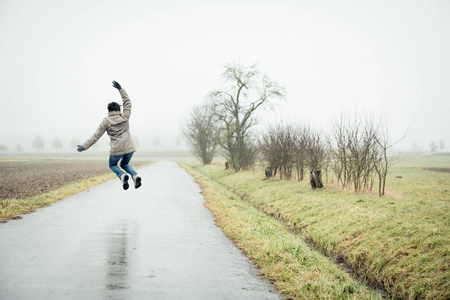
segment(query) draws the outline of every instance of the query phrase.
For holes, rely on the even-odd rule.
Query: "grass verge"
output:
[[[283,221],[291,230],[332,259],[343,263],[353,271],[360,281],[384,290],[392,297],[414,299],[450,299],[449,257],[450,251],[449,195],[450,174],[426,171],[420,168],[401,167],[394,169],[389,179],[393,195],[381,198],[370,194],[356,194],[334,188],[313,191],[306,182],[285,181],[277,179],[263,180],[263,173],[250,171],[236,173],[224,170],[222,166],[212,165],[201,167],[195,167],[195,171],[233,192],[236,199],[245,199],[247,203],[275,219]]]
[[[382,299],[382,293],[371,290],[347,274],[344,270],[317,251],[313,250],[296,234],[289,232],[283,223],[268,216],[222,185],[196,170],[187,166],[183,165],[190,173],[194,175],[197,181],[202,187],[206,202],[205,206],[211,211],[215,218],[217,224],[222,230],[244,253],[258,267],[260,275],[268,279],[278,290],[285,299]]]

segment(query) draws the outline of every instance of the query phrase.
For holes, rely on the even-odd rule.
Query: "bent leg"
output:
[[[123,173],[124,175],[124,173],[117,165],[119,161],[123,156],[121,155],[119,156],[110,156],[109,161],[109,166],[112,171],[119,177],[119,180],[121,177]]]
[[[129,165],[129,163],[130,161],[134,153],[135,152],[130,152],[132,153],[125,154],[122,159],[120,165],[121,168],[131,175],[132,175],[132,177],[138,173]]]

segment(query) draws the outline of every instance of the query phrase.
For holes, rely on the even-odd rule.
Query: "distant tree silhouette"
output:
[[[37,135],[33,141],[32,143],[32,147],[38,151],[39,154],[40,150],[44,149],[45,145],[45,143],[43,139],[40,135]]]
[[[80,145],[81,144],[79,139],[72,139],[69,144],[69,148],[74,149],[78,146],[76,145]]]
[[[51,147],[57,152],[58,149],[62,148],[62,144],[63,145],[61,140],[57,137],[52,141]]]
[[[7,151],[8,149],[9,148],[5,145],[4,144],[0,144],[0,152],[2,153]]]
[[[153,146],[155,147],[155,151],[161,144],[161,142],[159,138],[159,137],[155,137],[153,140]]]
[[[24,149],[23,148],[20,144],[17,144],[15,148],[15,150],[19,153],[23,152]]]
[[[437,146],[436,142],[435,141],[431,141],[433,142],[430,142],[429,146],[432,153],[436,152],[438,147]]]
[[[441,151],[442,152],[445,148],[444,140],[443,142],[442,139],[439,143],[439,147]]]

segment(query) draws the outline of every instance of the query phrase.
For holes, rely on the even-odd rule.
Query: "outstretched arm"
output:
[[[119,83],[115,81],[113,81],[113,87],[114,87],[119,90],[120,93],[123,101],[123,113],[122,113],[125,118],[129,119],[131,115],[131,110],[132,106],[131,101],[128,96],[127,92],[123,89]]]
[[[93,136],[84,143],[82,145],[78,145],[77,151],[81,152],[88,149],[99,140],[106,130],[106,126],[107,126],[105,121],[104,119],[97,129]]]

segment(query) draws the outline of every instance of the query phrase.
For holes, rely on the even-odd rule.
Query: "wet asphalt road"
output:
[[[281,299],[268,283],[256,276],[256,270],[234,245],[217,228],[209,211],[203,206],[204,200],[197,185],[189,174],[173,162],[161,162],[139,170],[144,185],[136,191],[132,185],[128,191],[122,190],[119,179],[115,179],[93,188],[26,215],[20,220],[12,220],[0,225],[0,299]]]

